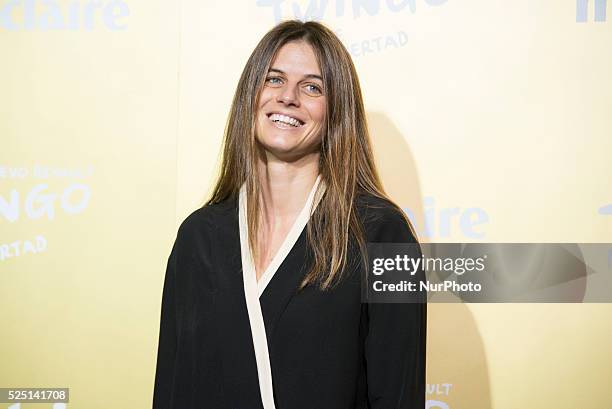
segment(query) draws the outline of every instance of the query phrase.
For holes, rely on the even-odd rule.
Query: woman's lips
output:
[[[270,115],[268,115],[268,119],[276,128],[284,130],[295,130],[300,129],[303,125],[297,127],[283,122],[277,121],[273,121],[270,119]]]

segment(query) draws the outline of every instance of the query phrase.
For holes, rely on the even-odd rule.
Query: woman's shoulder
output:
[[[357,211],[363,223],[367,223],[375,221],[388,223],[403,220],[402,210],[398,208],[395,204],[386,198],[373,195],[369,193],[361,193],[357,195],[355,203]]]
[[[385,198],[366,193],[360,193],[356,199],[356,209],[363,225],[366,236],[367,242],[417,242],[417,239],[413,233],[406,215],[401,208],[389,200]]]
[[[232,197],[216,203],[210,204],[206,204],[190,213],[181,223],[178,230],[178,235],[183,236],[191,236],[196,233],[200,235],[206,233],[214,232],[220,226],[230,224],[237,216],[236,200]]]

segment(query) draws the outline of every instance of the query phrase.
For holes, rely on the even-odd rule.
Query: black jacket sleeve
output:
[[[174,372],[176,349],[177,342],[176,319],[175,280],[177,244],[175,242],[168,260],[163,289],[158,348],[154,387],[153,400],[153,409],[165,409],[170,408],[171,398],[171,394],[174,378]]]
[[[364,347],[367,375],[369,409],[421,409],[425,407],[426,347],[427,303],[368,303],[365,308],[368,318],[368,331]],[[387,208],[379,219],[372,223],[368,237],[368,242],[391,243],[416,243],[416,240],[405,220],[398,210]],[[417,273],[420,279],[425,278],[422,271]]]

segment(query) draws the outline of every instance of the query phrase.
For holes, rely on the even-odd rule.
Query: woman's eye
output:
[[[322,94],[322,89],[319,85],[313,84],[306,84],[305,86],[308,93],[313,94],[318,94],[316,95]],[[282,78],[276,77],[267,77],[266,80],[266,84],[273,85],[281,85],[283,82]]]
[[[322,91],[320,87],[316,85],[312,84],[308,84],[307,87],[310,92],[317,93],[322,93]]]
[[[269,83],[272,84],[277,84],[281,82],[280,78],[274,77],[269,77],[265,80]],[[274,82],[277,81],[279,82]]]

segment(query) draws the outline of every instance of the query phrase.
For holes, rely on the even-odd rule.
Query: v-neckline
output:
[[[258,292],[258,298],[262,295],[270,281],[297,241],[308,221],[312,212],[316,207],[321,196],[315,197],[316,192],[322,176],[318,175],[308,196],[305,203],[282,242],[276,253],[258,280],[256,274],[256,267],[248,246],[249,238],[249,232],[246,212],[247,206],[246,185],[241,186],[239,198],[240,214],[239,220],[240,226],[240,241],[247,244],[248,254],[247,260],[248,268],[255,280]],[[246,266],[243,265],[243,270],[247,270]]]
[[[260,393],[263,409],[275,409],[271,367],[265,325],[260,300],[261,295],[286,257],[294,246],[302,231],[306,225],[311,214],[311,209],[313,212],[321,198],[321,194],[315,198],[317,187],[321,180],[320,174],[314,184],[304,206],[276,254],[258,281],[254,264],[249,245],[249,235],[247,219],[247,206],[246,185],[242,186],[239,193],[239,234],[244,292],[247,311],[250,326],[257,369]],[[325,189],[324,183],[321,192]]]

